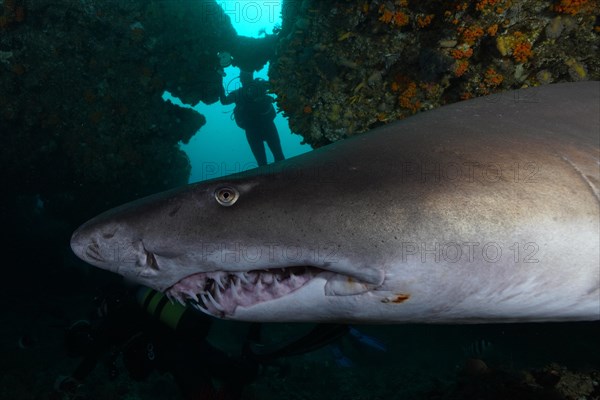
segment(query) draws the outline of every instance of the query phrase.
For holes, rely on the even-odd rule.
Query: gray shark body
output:
[[[73,235],[72,248],[81,259],[168,294],[172,298],[219,317],[255,321],[325,321],[379,323],[423,322],[451,323],[600,320],[599,191],[600,83],[594,82],[550,85],[500,94],[442,107],[273,165],[191,185],[136,201],[107,212],[82,225]]]

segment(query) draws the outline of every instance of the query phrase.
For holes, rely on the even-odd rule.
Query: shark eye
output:
[[[229,187],[220,187],[215,192],[215,197],[217,201],[220,205],[228,207],[233,205],[239,197],[239,193],[236,189]]]

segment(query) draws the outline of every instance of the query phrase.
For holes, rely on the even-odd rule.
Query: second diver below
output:
[[[274,123],[276,112],[273,106],[273,98],[267,94],[268,82],[263,80],[253,78],[253,72],[241,70],[240,77],[241,87],[226,94],[223,88],[219,99],[223,105],[235,104],[233,115],[238,126],[245,130],[248,143],[259,167],[267,164],[264,142],[269,146],[275,161],[283,161],[284,157],[277,129]]]

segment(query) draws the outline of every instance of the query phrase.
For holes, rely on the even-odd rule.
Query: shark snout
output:
[[[74,254],[80,258],[82,257],[84,247],[85,247],[83,243],[82,242],[82,236],[79,229],[72,234],[70,241],[70,245],[72,250]]]
[[[72,235],[70,242],[71,248],[75,255],[84,261],[98,266],[106,263],[106,259],[103,255],[100,246],[93,236],[89,235],[83,227],[79,227]]]
[[[71,236],[70,245],[73,252],[76,256],[85,261],[88,261],[88,257],[86,255],[88,249],[92,244],[88,237],[82,233],[81,228],[75,231]]]

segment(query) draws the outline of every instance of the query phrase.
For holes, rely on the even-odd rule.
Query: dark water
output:
[[[229,49],[240,65],[260,69],[269,61],[281,112],[279,123],[291,121],[292,131],[316,146],[344,136],[339,131],[358,130],[407,116],[421,106],[411,97],[402,106],[377,105],[369,100],[396,82],[402,91],[410,89],[409,81],[422,79],[422,102],[433,106],[493,91],[564,80],[599,79],[597,2],[518,2],[488,1],[466,2],[451,2],[314,2],[291,2],[282,23],[280,40],[265,50],[264,43],[238,39],[232,25],[212,1],[178,1],[0,0],[0,167],[4,189],[0,203],[2,235],[2,307],[0,329],[0,399],[179,399],[181,387],[169,371],[154,368],[143,380],[134,379],[120,352],[136,333],[163,329],[143,324],[110,332],[127,336],[102,349],[97,363],[77,390],[57,390],[56,383],[76,370],[83,357],[68,357],[64,335],[75,320],[97,320],[99,300],[116,290],[135,304],[134,296],[118,277],[84,264],[70,252],[69,237],[76,227],[99,212],[129,200],[184,184],[190,179],[190,161],[178,146],[202,135],[202,116],[165,103],[161,96],[167,90],[187,104],[216,104],[223,79],[216,53]],[[243,384],[242,399],[549,399],[600,398],[600,326],[599,322],[455,326],[417,325],[355,327],[366,341],[376,340],[376,347],[348,334],[310,352],[248,367],[248,379]],[[236,171],[254,161],[241,130],[234,144],[227,134],[214,134],[209,144],[222,150],[217,158],[198,151],[199,178]],[[241,354],[249,324],[216,321],[209,335],[211,345],[235,358]],[[311,330],[312,325],[265,325],[264,340],[284,343]],[[489,32],[474,43],[452,27],[495,26],[493,15],[503,15],[498,34],[508,38],[500,42]],[[187,359],[177,364],[201,381],[224,359],[214,355],[193,362]],[[438,49],[460,47],[462,42],[475,49],[473,58],[454,58]],[[299,136],[282,138],[286,155],[300,154]],[[535,44],[532,56],[527,56],[519,31]],[[144,317],[144,310],[132,308],[130,323]],[[186,336],[176,354],[185,354],[192,340]],[[412,23],[398,28],[389,21],[401,21],[404,12]],[[456,71],[466,59],[472,64],[463,76]],[[502,83],[496,74],[484,74],[493,67],[504,72]],[[216,131],[230,129],[231,119],[220,124]],[[398,53],[402,36],[411,44]],[[326,137],[311,137],[311,131],[328,132]],[[363,45],[348,45],[357,38],[367,38]],[[430,25],[423,25],[427,15],[436,15]],[[384,48],[386,58],[371,62]],[[113,366],[109,365],[111,351],[116,355]],[[522,54],[515,54],[515,39]],[[96,340],[106,338],[100,329]],[[317,92],[319,99],[305,100]],[[217,390],[223,382],[210,383]],[[205,393],[194,398],[211,398]]]

